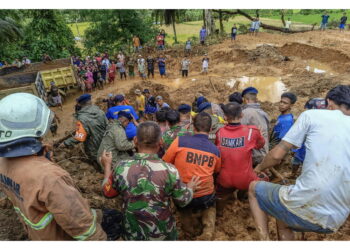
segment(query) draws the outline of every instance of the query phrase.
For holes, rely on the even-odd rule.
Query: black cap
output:
[[[133,119],[131,114],[127,112],[123,111],[119,111],[121,112],[118,112],[118,119],[120,117],[124,117],[128,119],[128,120],[132,120]]]
[[[181,104],[180,106],[179,104],[178,111],[181,113],[187,113],[191,111],[191,106],[187,104]]]
[[[81,103],[91,100],[91,95],[89,94],[84,94],[82,95],[75,100],[79,103]]]
[[[124,101],[125,97],[124,99],[124,96],[119,94],[120,95],[116,95],[115,98],[115,102],[120,102]]]

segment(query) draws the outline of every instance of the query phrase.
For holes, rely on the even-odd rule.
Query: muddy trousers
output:
[[[180,218],[182,225],[182,229],[184,232],[193,236],[194,234],[196,235],[201,234],[197,238],[197,240],[212,240],[215,230],[216,212],[215,199],[215,195],[211,194],[203,197],[193,199],[191,203],[187,207],[178,209],[180,213]],[[200,230],[201,223],[203,227],[203,230]]]
[[[216,209],[215,205],[200,211],[193,211],[190,209],[183,209],[179,211],[180,215],[180,219],[182,226],[182,230],[186,233],[192,236],[200,234],[197,238],[197,240],[212,240],[215,231],[216,213]],[[202,224],[204,230],[200,230]]]
[[[224,193],[222,194],[217,194],[216,207],[216,212],[218,217],[222,217],[223,215],[224,209],[226,205],[229,200],[232,200],[233,196],[232,193]]]

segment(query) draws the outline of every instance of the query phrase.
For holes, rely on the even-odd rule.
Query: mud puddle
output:
[[[307,63],[306,70],[310,72],[322,74],[328,74],[333,75],[334,72],[332,68],[326,64],[320,62],[315,60],[307,60],[306,63]]]
[[[280,77],[260,77],[258,76],[254,77],[250,77],[244,76],[237,78],[233,78],[226,83],[229,87],[234,88],[240,91],[248,87],[254,87],[258,89],[259,93],[258,97],[260,101],[278,102],[282,93],[286,91],[287,89],[284,83],[282,82]]]

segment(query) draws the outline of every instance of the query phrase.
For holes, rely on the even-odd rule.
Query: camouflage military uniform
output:
[[[134,147],[134,142],[127,139],[126,133],[124,128],[118,120],[111,120],[107,127],[106,131],[104,135],[98,151],[98,163],[103,167],[100,162],[99,158],[102,154],[103,150],[106,150],[106,152],[112,152],[112,156],[113,158],[112,162],[112,166],[115,166],[119,161],[124,160],[132,158],[129,153]]]
[[[84,144],[84,148],[85,152],[93,162],[97,162],[97,153],[105,131],[108,124],[108,121],[106,117],[104,112],[98,107],[94,105],[89,105],[84,107],[75,114],[74,115],[77,121],[77,126],[76,135],[64,141],[65,146],[72,146],[81,142],[85,143]]]
[[[113,172],[108,180],[103,187],[104,195],[110,198],[115,196],[119,193],[122,194],[124,219],[123,218],[124,232],[124,240],[176,240],[177,236],[176,223],[170,207],[171,197],[176,204],[182,207],[186,206],[192,199],[193,191],[186,186],[180,179],[177,169],[171,164],[166,163],[160,159],[156,154],[143,154],[139,153],[134,156],[133,160],[127,160],[119,162],[118,166],[114,168]]]
[[[192,135],[193,135],[193,131],[189,129],[184,126],[179,125],[175,125],[166,131],[164,133],[162,137],[164,143],[163,146],[166,151],[169,147],[170,147],[171,143],[175,140],[177,136]]]

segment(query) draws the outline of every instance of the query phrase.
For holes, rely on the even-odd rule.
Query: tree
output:
[[[101,10],[92,17],[93,22],[87,29],[85,32],[85,39],[84,44],[88,53],[99,51],[109,50],[112,54],[118,50],[130,48],[132,41],[132,36],[137,35],[143,44],[144,44],[154,39],[157,31],[152,21],[152,16],[145,10],[121,10],[116,9],[112,10]]]
[[[179,43],[177,41],[176,29],[175,25],[176,21],[176,14],[177,10],[173,9],[165,9],[164,11],[164,15],[165,25],[171,25],[172,23],[174,35],[174,39],[175,43]]]
[[[212,10],[205,9],[205,20],[206,24],[205,26],[208,32],[208,36],[209,35],[215,34],[215,23],[214,19],[212,15]]]
[[[62,15],[56,10],[31,10],[30,13],[32,19],[26,27],[25,32],[25,38],[23,46],[28,53],[31,58],[35,60],[40,60],[43,54],[45,53],[49,54],[52,58],[58,58],[67,57],[71,55],[79,52],[75,45],[74,37],[72,32],[65,22]]]
[[[287,30],[283,27],[278,27],[273,25],[269,25],[262,23],[261,22],[261,27],[265,29],[273,30],[282,32],[287,33],[298,33],[302,32],[311,31],[314,29],[315,24],[310,28],[312,29],[304,30],[297,31],[295,30]],[[252,20],[254,19],[251,15],[244,11],[238,9],[235,11],[228,11],[226,10],[221,12],[230,15],[241,15],[245,17],[250,20]],[[284,14],[280,12],[280,14],[283,14],[281,18],[282,19],[284,18]],[[217,13],[220,11],[216,10],[212,10]],[[257,10],[256,14],[258,15],[259,13]]]
[[[22,31],[20,28],[20,27],[12,18],[8,17],[3,17],[5,18],[0,18],[0,43],[7,43],[15,41],[22,37]]]

